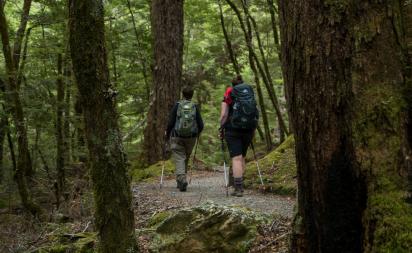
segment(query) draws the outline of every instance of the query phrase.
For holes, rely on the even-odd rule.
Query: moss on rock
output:
[[[96,233],[90,233],[84,232],[86,233],[80,233],[71,235],[67,234],[57,236],[56,241],[52,245],[43,247],[30,252],[31,253],[92,253],[96,252],[95,247],[97,240]]]
[[[295,150],[294,148],[295,144],[293,136],[289,136],[280,146],[260,160],[259,161],[260,168],[262,173],[262,177],[265,185],[265,191],[283,195],[295,195],[297,187],[296,179],[296,167]],[[261,185],[255,161],[247,163],[247,168],[245,174],[245,187],[254,188],[260,188]]]
[[[142,230],[141,233],[150,233],[150,237],[153,238],[150,247],[150,252],[160,252],[164,253],[181,252],[186,252],[190,253],[199,252],[209,252],[238,253],[247,252],[256,237],[258,226],[268,222],[268,217],[258,215],[249,210],[235,207],[222,206],[211,203],[207,203],[200,206],[192,208],[184,209],[174,213],[167,212],[163,215],[160,213],[153,217],[156,222],[151,222],[155,226],[150,230]],[[162,219],[166,217],[163,221],[157,222],[158,218]]]

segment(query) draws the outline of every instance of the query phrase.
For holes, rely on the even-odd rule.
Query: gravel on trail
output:
[[[143,228],[147,225],[150,218],[159,212],[170,210],[177,210],[182,208],[195,206],[207,202],[212,202],[216,204],[231,205],[247,208],[259,213],[272,214],[276,217],[271,226],[263,226],[260,230],[257,239],[249,252],[287,252],[287,239],[284,235],[289,232],[294,207],[296,202],[295,198],[262,193],[256,190],[252,190],[246,189],[243,197],[234,197],[230,196],[231,188],[229,188],[229,196],[226,196],[226,191],[223,173],[218,167],[215,172],[203,171],[196,171],[192,177],[191,184],[189,184],[186,192],[181,192],[177,189],[175,178],[170,177],[164,180],[160,189],[160,180],[150,183],[141,183],[133,186],[133,194],[135,203],[136,221],[135,223],[137,228]],[[277,239],[282,235],[281,241]],[[283,230],[280,232],[276,230]]]

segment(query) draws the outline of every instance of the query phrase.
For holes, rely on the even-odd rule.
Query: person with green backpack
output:
[[[243,82],[242,77],[239,75],[232,80],[232,87],[229,87],[226,91],[221,106],[220,126],[219,130],[221,140],[225,139],[232,159],[232,166],[234,181],[234,192],[230,195],[239,197],[243,197],[243,176],[246,164],[245,159],[249,145],[251,144],[258,121],[259,117],[259,113],[255,99],[253,88],[249,85]]]
[[[195,90],[188,86],[182,89],[183,99],[177,102],[171,111],[167,127],[166,134],[168,140],[170,137],[172,157],[176,167],[176,179],[179,190],[183,192],[187,190],[187,185],[188,185],[186,177],[189,159],[196,142],[197,137],[199,136],[203,129],[204,125],[198,106],[191,101]]]

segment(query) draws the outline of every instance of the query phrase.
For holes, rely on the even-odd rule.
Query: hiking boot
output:
[[[186,179],[186,175],[177,175],[177,185],[178,189],[182,192],[185,192],[187,190],[187,186],[188,184]]]
[[[243,197],[243,193],[242,192],[239,188],[235,187],[234,191],[231,193],[231,196],[239,197]]]
[[[186,192],[188,183],[186,182],[182,182],[184,183],[181,183],[179,190],[182,192]]]
[[[234,178],[234,192],[231,193],[232,196],[241,197],[243,196],[243,178],[241,177],[239,178]]]

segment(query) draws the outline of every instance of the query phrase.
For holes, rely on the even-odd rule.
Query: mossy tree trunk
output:
[[[72,74],[69,48],[68,47],[65,53],[64,68],[64,72],[63,70],[65,88],[64,117],[63,129],[64,133],[64,150],[65,148],[64,157],[65,163],[69,165],[72,160],[72,154],[71,131],[71,108],[72,81]]]
[[[7,126],[7,118],[5,113],[2,109],[0,112],[0,184],[1,184],[3,179],[4,173],[4,165],[3,161],[4,155],[4,144],[6,136]]]
[[[280,9],[282,48],[282,60],[288,103],[288,107],[295,133],[298,174],[298,213],[296,217],[292,242],[292,252],[377,252],[384,249],[396,250],[386,242],[399,241],[397,233],[409,234],[407,228],[395,233],[389,232],[398,229],[396,205],[380,206],[383,201],[404,205],[401,192],[406,192],[406,177],[400,177],[398,173],[406,170],[402,150],[406,131],[403,119],[407,110],[404,92],[407,87],[404,68],[405,56],[402,40],[401,1],[327,1],[279,0]],[[387,223],[386,218],[393,222]]]
[[[183,13],[183,0],[153,0],[151,3],[151,19],[154,44],[153,93],[147,118],[147,125],[144,134],[144,155],[143,160],[150,165],[162,159],[162,152],[165,140],[164,133],[166,129],[169,113],[179,96],[182,80],[183,48],[183,34],[184,30]]]
[[[27,188],[26,176],[30,177],[33,175],[32,166],[28,144],[27,132],[22,103],[19,95],[17,81],[17,76],[20,57],[20,52],[22,40],[27,23],[31,5],[31,0],[24,0],[23,10],[19,27],[17,32],[13,50],[11,49],[10,44],[8,26],[7,20],[4,11],[4,1],[0,0],[0,32],[2,41],[4,58],[5,58],[6,72],[8,79],[6,83],[6,92],[9,94],[5,97],[7,100],[7,113],[11,112],[17,132],[18,156],[15,174],[15,179],[17,183],[20,196],[24,207],[34,215],[38,215],[41,211],[39,207],[32,201]]]
[[[365,252],[374,252],[385,251],[394,252],[401,248],[406,249],[403,240],[405,233],[412,234],[412,221],[403,225],[405,217],[412,217],[412,212],[404,213],[404,218],[399,211],[404,204],[404,199],[406,191],[407,167],[410,162],[410,137],[406,138],[411,131],[410,124],[405,119],[411,104],[411,89],[405,69],[406,57],[402,12],[404,0],[377,2],[369,0],[357,6],[354,22],[354,36],[355,50],[353,60],[352,74],[354,98],[353,110],[354,114],[352,123],[356,150],[356,159],[361,167],[361,173],[367,178],[367,191],[368,199],[363,218]],[[407,209],[412,210],[411,205]],[[411,238],[409,236],[409,248]]]
[[[405,97],[407,101],[408,110],[405,121],[406,125],[406,129],[408,152],[405,152],[409,158],[407,161],[408,170],[409,192],[409,202],[412,203],[412,151],[411,153],[412,145],[412,1],[405,1],[405,5],[403,11],[404,24],[405,36],[405,41],[407,53],[406,74],[407,79],[406,80],[407,88],[405,93]]]
[[[60,197],[64,189],[65,175],[65,156],[64,133],[63,124],[64,120],[63,115],[64,117],[64,105],[65,89],[63,79],[63,58],[61,53],[59,53],[57,59],[57,77],[56,84],[57,88],[56,119],[56,137],[57,147],[56,160],[57,182],[57,192],[58,190],[57,199],[57,207],[59,207],[60,201]]]
[[[71,58],[79,92],[79,99],[82,106],[85,124],[87,145],[89,151],[90,173],[92,179],[95,204],[95,222],[99,238],[99,252],[116,253],[133,252],[137,251],[134,233],[134,218],[132,206],[132,198],[129,179],[127,175],[127,162],[123,147],[118,124],[118,115],[115,101],[116,93],[110,83],[104,32],[104,9],[102,0],[92,0],[88,1],[76,0],[71,0],[69,4],[70,20],[69,18]]]

